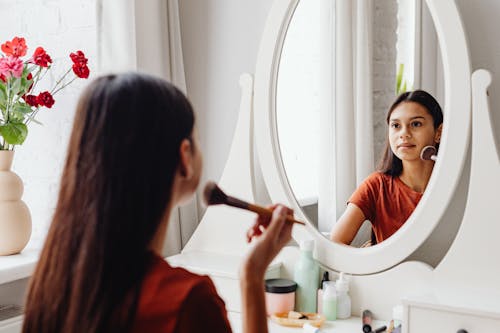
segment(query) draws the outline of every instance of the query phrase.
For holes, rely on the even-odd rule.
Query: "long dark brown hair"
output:
[[[441,107],[435,98],[427,92],[422,90],[416,90],[414,91],[406,92],[399,95],[390,108],[386,117],[386,123],[389,124],[390,117],[392,113],[401,103],[408,102],[412,102],[417,103],[426,109],[433,119],[434,128],[437,129],[443,122],[443,115]],[[403,169],[402,161],[392,152],[388,138],[386,138],[385,144],[382,156],[378,164],[377,170],[391,176],[396,177],[400,175]],[[435,143],[436,150],[439,150],[439,143]]]
[[[164,216],[171,197],[172,183],[179,161],[179,148],[182,140],[191,136],[194,124],[194,114],[188,101],[180,91],[164,80],[143,74],[128,73],[100,77],[90,84],[80,99],[76,112],[60,189],[58,202],[42,253],[28,290],[23,333],[57,333],[127,332],[134,318],[140,286],[151,257],[148,248]]]

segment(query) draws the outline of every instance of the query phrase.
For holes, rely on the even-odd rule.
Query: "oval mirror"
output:
[[[335,270],[358,274],[374,273],[391,267],[408,257],[427,239],[439,222],[457,186],[465,158],[468,140],[470,103],[469,63],[465,39],[459,15],[453,0],[403,1],[317,1],[277,0],[272,8],[262,42],[257,64],[255,84],[255,132],[264,180],[273,201],[287,203],[308,223],[306,228],[295,228],[293,237],[297,240],[314,237],[317,243],[317,257],[325,265]],[[437,98],[443,108],[444,126],[439,156],[426,189],[417,207],[403,225],[395,234],[376,246],[360,249],[330,242],[326,235],[345,208],[345,204],[355,186],[374,170],[375,158],[379,153],[386,136],[385,113],[395,97],[396,81],[399,90],[420,88],[428,91]],[[366,223],[351,245],[359,246],[370,237],[371,226]]]

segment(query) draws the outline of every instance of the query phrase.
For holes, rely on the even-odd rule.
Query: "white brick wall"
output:
[[[54,62],[51,75],[47,75],[39,88],[51,88],[58,77],[71,65],[69,53],[80,49],[88,56],[92,80],[92,70],[96,68],[96,17],[95,0],[0,0],[0,44],[16,36],[25,37],[29,48],[27,55],[31,55],[37,46],[42,46],[50,55]],[[55,96],[56,104],[50,109],[41,109],[37,118],[44,125],[30,124],[28,137],[22,146],[17,147],[13,166],[13,170],[23,179],[25,187],[23,198],[31,210],[33,226],[32,244],[40,241],[44,236],[54,210],[58,192],[59,180],[66,153],[66,148],[71,128],[75,108],[78,97],[87,80],[78,80]]]
[[[385,117],[388,109],[395,98],[396,55],[397,57],[396,46],[397,36],[396,32],[397,26],[397,15],[398,7],[397,0],[385,0],[383,1],[374,1],[373,38],[373,80],[374,134],[374,144],[375,162],[378,162],[387,135]]]

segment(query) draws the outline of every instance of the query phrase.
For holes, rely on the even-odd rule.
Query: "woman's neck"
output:
[[[399,177],[406,185],[412,189],[417,192],[424,193],[433,170],[434,162],[432,161],[425,161],[407,162],[403,161],[403,171]]]
[[[165,241],[167,228],[170,217],[171,209],[172,208],[168,207],[165,212],[164,218],[158,227],[158,228],[150,244],[150,249],[157,254],[161,256],[163,251],[164,243]]]

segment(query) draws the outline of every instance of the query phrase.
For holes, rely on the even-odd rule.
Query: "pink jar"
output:
[[[286,279],[266,279],[265,282],[265,294],[266,306],[267,314],[270,315],[276,313],[286,313],[294,310],[295,298],[295,292],[297,288],[297,285],[294,281]]]

